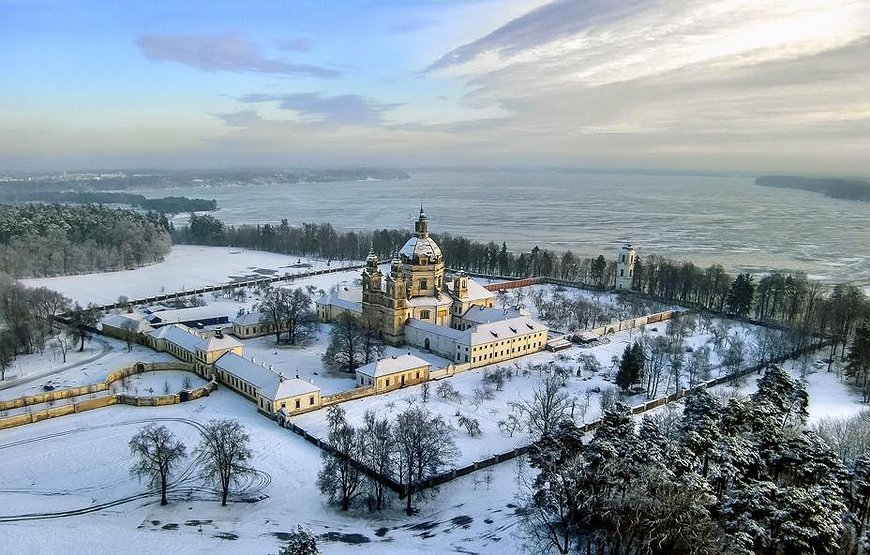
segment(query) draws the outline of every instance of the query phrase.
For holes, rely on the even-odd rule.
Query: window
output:
[[[420,318],[424,320],[428,320],[430,317],[430,311],[428,310],[422,310],[420,313]]]
[[[315,398],[314,396],[310,396],[309,399],[309,403],[310,405],[314,405],[315,403]]]
[[[420,280],[420,289],[423,290],[427,289],[428,287],[428,280],[424,278]]]
[[[385,382],[385,386],[389,386],[390,384],[390,378],[386,378]]]
[[[300,409],[301,407],[301,403],[300,399],[296,399],[295,402],[295,409]]]

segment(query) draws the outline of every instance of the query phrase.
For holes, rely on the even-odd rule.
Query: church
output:
[[[521,310],[504,310],[495,308],[496,294],[476,282],[463,271],[449,280],[445,277],[445,262],[441,249],[429,234],[427,216],[421,207],[414,233],[392,259],[388,275],[381,271],[379,258],[371,251],[361,276],[362,290],[340,289],[316,301],[319,318],[327,322],[348,311],[376,329],[383,341],[392,345],[408,344],[435,353],[456,363],[467,363],[473,367],[499,362],[541,350],[546,346],[548,328]]]

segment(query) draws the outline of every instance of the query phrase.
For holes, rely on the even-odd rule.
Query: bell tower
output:
[[[428,219],[426,213],[424,212],[422,204],[421,205],[420,211],[418,219],[415,224],[415,235],[417,238],[424,239],[428,237]]]
[[[619,250],[616,269],[616,290],[630,290],[632,286],[637,258],[637,254],[630,244],[626,244]]]

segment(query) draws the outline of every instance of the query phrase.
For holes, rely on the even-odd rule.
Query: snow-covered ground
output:
[[[811,366],[802,379],[801,374],[800,363],[796,361],[787,361],[781,366],[796,380],[805,380],[805,386],[809,394],[808,423],[813,424],[824,418],[847,418],[855,415],[869,407],[862,403],[862,394],[841,379],[842,372],[837,373],[837,367],[828,372],[826,365]],[[743,396],[749,395],[757,390],[757,381],[760,375],[753,374],[744,377],[736,388],[732,385],[724,385],[711,390],[727,396],[736,394]],[[827,357],[828,353],[825,349],[816,353],[814,359],[819,360]]]
[[[166,362],[178,360],[166,353],[159,353],[143,346],[133,345],[132,351],[128,352],[126,346],[123,342],[109,338],[103,337],[86,342],[85,354],[90,354],[84,362],[63,364],[59,359],[46,363],[36,355],[27,355],[18,357],[13,365],[16,369],[19,365],[26,370],[20,377],[12,378],[7,373],[7,380],[0,385],[0,399],[9,399],[43,392],[43,386],[47,385],[59,389],[91,384],[104,381],[110,373],[120,368],[128,366],[136,362]],[[72,360],[68,353],[68,361]]]
[[[383,513],[356,511],[344,513],[324,504],[315,484],[321,462],[319,449],[258,413],[253,404],[224,387],[208,397],[188,403],[162,407],[114,406],[0,431],[0,552],[51,553],[114,553],[131,551],[180,553],[276,553],[285,534],[301,524],[334,539],[320,542],[325,554],[436,553],[519,553],[516,460],[441,485],[436,495],[417,503],[421,514],[407,518],[398,499]],[[238,419],[250,434],[258,476],[248,484],[243,497],[257,502],[235,502],[224,508],[195,478],[195,464],[187,462],[169,506],[160,508],[157,496],[138,496],[148,489],[129,474],[131,460],[126,443],[143,424],[154,421],[166,425],[193,449],[198,439],[197,427],[213,417]],[[289,257],[249,251],[232,255],[227,248],[175,247],[165,263],[129,272],[28,281],[57,289],[81,302],[109,302],[121,295],[132,297],[226,281],[231,277],[257,268],[278,269],[297,261]],[[521,431],[509,437],[496,424],[508,414],[508,401],[528,398],[540,377],[537,372],[515,375],[492,400],[472,406],[473,391],[483,385],[483,368],[447,379],[465,398],[461,403],[445,401],[437,395],[434,381],[427,406],[457,425],[455,411],[479,420],[483,436],[471,439],[464,429],[455,428],[462,453],[460,464],[527,441]],[[123,342],[103,338],[108,348],[89,342],[84,359],[72,359],[65,367],[49,352],[41,358],[21,358],[12,369],[15,379],[0,395],[4,399],[41,392],[43,385],[66,387],[103,381],[110,371],[135,362],[173,360],[171,356],[138,346],[128,353]],[[300,347],[276,346],[272,336],[245,341],[246,353],[285,371],[316,382],[326,394],[354,387],[351,376],[324,372],[320,361],[329,327],[325,325],[316,339]],[[592,353],[606,369],[597,375],[571,376],[567,390],[582,399],[584,389],[613,387],[607,368],[639,332],[634,331],[612,335],[611,342],[594,348],[535,354],[522,360],[548,367],[550,362],[576,368],[579,354]],[[835,374],[819,370],[808,375],[811,421],[826,416],[844,416],[861,410],[860,398],[839,382]],[[353,422],[369,407],[387,414],[402,411],[411,397],[420,404],[420,386],[344,404]],[[311,285],[326,290],[340,282],[353,284],[357,271],[298,280],[293,286]],[[322,430],[323,410],[296,418],[308,428]],[[81,512],[60,518],[10,520],[25,513],[56,513],[62,511]],[[167,373],[141,378],[160,395]],[[686,342],[695,349],[709,339],[709,333],[698,332]],[[598,417],[598,398],[591,398],[585,421]],[[733,325],[728,333],[746,336],[749,326]],[[227,309],[250,308],[256,299],[252,297]],[[447,362],[425,354],[436,368]],[[743,388],[750,393],[754,381],[750,377]],[[627,401],[639,403],[643,395]],[[654,333],[664,333],[664,323]],[[391,348],[387,354],[405,351]]]
[[[234,248],[174,245],[163,262],[133,270],[48,278],[37,278],[21,280],[26,285],[32,287],[45,287],[55,290],[84,305],[91,302],[99,304],[113,303],[122,295],[132,299],[168,292],[182,291],[231,281],[235,277],[259,275],[265,277],[271,275],[289,273],[299,273],[327,267],[327,260],[307,258]],[[292,267],[298,263],[309,264],[312,267]],[[342,265],[346,263],[331,261],[331,266]]]
[[[614,388],[611,358],[621,356],[625,347],[638,337],[638,331],[626,331],[611,335],[609,343],[586,349],[576,348],[557,353],[542,351],[506,364],[487,366],[430,383],[430,396],[425,404],[422,399],[422,385],[404,388],[386,394],[343,403],[349,423],[360,427],[365,412],[369,410],[391,419],[410,406],[422,406],[434,414],[443,416],[453,428],[453,436],[461,453],[456,463],[457,467],[527,444],[531,439],[526,429],[510,430],[498,424],[507,421],[512,413],[520,417],[510,404],[530,399],[553,365],[563,366],[571,370],[565,390],[575,403],[575,419],[578,424],[596,419],[600,414],[600,391]],[[505,380],[502,391],[492,390],[492,400],[475,399],[477,390],[484,389],[484,374],[500,367],[512,370],[512,378]],[[327,431],[326,411],[318,411],[293,417],[293,422],[315,436],[325,438]],[[579,356],[584,353],[593,354],[605,370],[599,373],[576,376]],[[477,420],[480,426],[481,436],[471,437],[459,421],[460,416]],[[437,388],[442,383],[450,383],[462,399],[445,399],[438,395]],[[699,332],[687,340],[687,345],[697,348],[709,340],[709,334]],[[754,327],[735,323],[729,333],[746,337]],[[647,400],[644,394],[621,396],[623,401],[631,405],[641,404]],[[651,336],[664,334],[664,325],[646,331]],[[526,365],[535,365],[541,370],[519,371]],[[719,362],[715,354],[710,357],[714,365]],[[713,376],[721,375],[718,370],[714,370]],[[658,394],[666,394],[663,386]]]
[[[419,502],[420,514],[406,518],[398,501],[383,513],[354,512],[344,513],[324,504],[314,482],[320,466],[320,450],[255,412],[254,406],[228,390],[220,390],[207,398],[186,404],[154,408],[116,406],[5,431],[0,436],[0,517],[26,514],[95,509],[84,514],[45,520],[26,520],[0,523],[4,552],[49,553],[117,553],[126,551],[188,553],[276,553],[283,535],[300,524],[311,527],[317,534],[332,534],[336,540],[321,542],[325,554],[436,553],[455,552],[518,553],[520,541],[512,535],[517,523],[514,487],[515,466],[512,462],[494,468],[486,480],[483,474],[465,477],[442,487],[435,498]],[[235,502],[222,508],[215,494],[200,491],[198,479],[186,476],[168,507],[160,507],[157,495],[133,498],[148,488],[129,475],[131,460],[126,443],[141,426],[155,419],[181,437],[192,450],[199,436],[195,426],[215,417],[239,419],[249,432],[255,454],[253,464],[261,473],[244,493],[246,498],[266,497],[258,502]],[[184,475],[195,470],[188,461]]]

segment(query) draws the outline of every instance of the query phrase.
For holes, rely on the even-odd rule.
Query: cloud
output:
[[[324,78],[333,78],[341,76],[341,71],[308,64],[293,63],[280,59],[267,57],[257,45],[238,35],[192,35],[146,34],[137,38],[137,44],[144,56],[150,60],[175,62],[205,71],[213,72],[217,71],[296,75]]]
[[[576,34],[588,28],[621,19],[636,11],[648,1],[642,0],[590,0],[586,1],[574,0],[559,0],[540,7],[507,23],[484,37],[455,49],[430,65],[428,70],[432,71],[467,62],[485,52],[503,50],[509,53],[532,48],[559,38]]]
[[[378,125],[382,123],[384,113],[401,105],[397,104],[384,103],[361,95],[351,94],[332,96],[324,96],[318,93],[291,93],[282,95],[262,94],[252,94],[244,96],[240,100],[245,103],[277,102],[280,108],[299,113],[303,121],[333,126],[363,126]]]
[[[291,37],[277,41],[276,47],[281,50],[291,52],[307,52],[311,50],[312,46],[312,41],[307,37]]]

